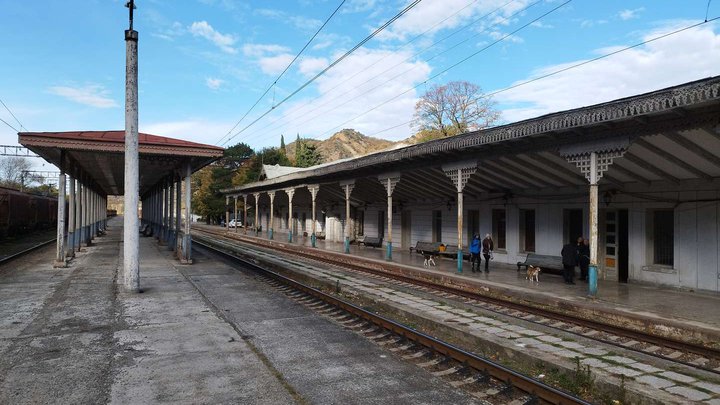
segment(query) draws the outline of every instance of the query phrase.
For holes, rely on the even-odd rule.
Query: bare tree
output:
[[[23,171],[31,170],[32,165],[26,158],[20,157],[5,157],[0,160],[0,185],[7,187],[18,188],[21,186],[23,179]]]
[[[415,116],[419,130],[437,132],[443,137],[455,135],[472,130],[482,129],[492,125],[500,118],[500,113],[495,108],[495,104],[490,97],[485,96],[479,86],[465,81],[454,81],[442,86],[435,85],[428,90],[417,103],[415,109]]]

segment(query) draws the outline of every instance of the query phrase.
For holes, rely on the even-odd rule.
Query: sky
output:
[[[411,123],[417,99],[430,87],[461,79],[476,84],[493,97],[505,123],[638,94],[720,74],[720,19],[525,85],[521,83],[705,20],[720,16],[719,0],[637,0],[423,0],[372,39],[286,101],[278,104],[408,5],[408,0],[347,0],[279,81],[277,77],[343,0],[136,0],[134,28],[139,32],[139,131],[226,147],[243,141],[255,149],[279,145],[281,133],[288,143],[297,137],[325,139],[342,128],[353,128],[367,135],[397,141],[413,135]],[[20,131],[56,131],[124,129],[125,43],[128,15],[124,0],[0,0],[0,50],[0,97],[17,119],[0,105],[0,118]],[[17,131],[0,122],[0,145],[17,145]],[[268,88],[268,92],[248,114],[253,105]]]

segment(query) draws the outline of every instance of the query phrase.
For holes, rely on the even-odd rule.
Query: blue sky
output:
[[[409,137],[414,104],[428,86],[462,79],[478,84],[488,93],[705,19],[707,0],[598,1],[576,0],[562,6],[565,0],[424,0],[386,30],[259,122],[233,137],[229,144],[244,141],[254,148],[279,145],[280,133],[289,141],[297,136],[323,139],[342,128],[354,128],[366,134],[393,140]],[[136,0],[135,28],[139,33],[140,131],[217,145],[284,68],[341,0]],[[44,0],[30,1],[0,0],[0,31],[3,60],[0,64],[0,97],[29,131],[103,130],[124,128],[125,31],[128,18],[124,0]],[[710,23],[550,78],[494,95],[506,123],[554,111],[583,106],[720,74],[720,34],[718,24]],[[292,68],[231,134],[235,134],[403,8],[409,1],[348,0]],[[17,144],[17,133],[0,122],[0,144]],[[480,50],[560,5],[557,10],[489,48]],[[720,16],[720,0],[710,3],[709,18]],[[0,117],[17,127],[17,123],[0,105]],[[479,50],[476,56],[437,76],[449,67]]]

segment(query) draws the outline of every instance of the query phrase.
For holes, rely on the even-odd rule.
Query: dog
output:
[[[540,274],[542,268],[530,265],[527,268],[527,272],[526,279],[531,281],[535,280],[539,285],[539,272]]]
[[[429,265],[436,266],[436,264],[434,260],[434,255],[428,252],[424,251],[421,252],[424,258],[424,267],[428,267],[431,266]]]

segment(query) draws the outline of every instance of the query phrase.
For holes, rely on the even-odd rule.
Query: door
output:
[[[628,245],[628,210],[624,209],[622,210],[618,210],[617,223],[618,230],[617,235],[617,243],[618,277],[618,282],[627,283],[629,278]]]
[[[385,211],[379,211],[378,214],[378,228],[377,226],[378,232],[378,237],[382,239],[384,239],[384,234],[386,217],[385,216]]]
[[[576,243],[578,237],[582,236],[585,237],[583,230],[583,209],[565,209],[563,213],[564,219],[564,239],[565,243]]]
[[[604,263],[606,274],[618,271],[618,212],[614,210],[606,210],[605,215],[605,261]]]
[[[409,248],[411,244],[411,210],[405,210],[401,212],[401,248]]]
[[[463,245],[468,246],[471,242],[475,234],[479,234],[479,219],[480,217],[479,210],[469,210],[467,213],[467,236]]]

